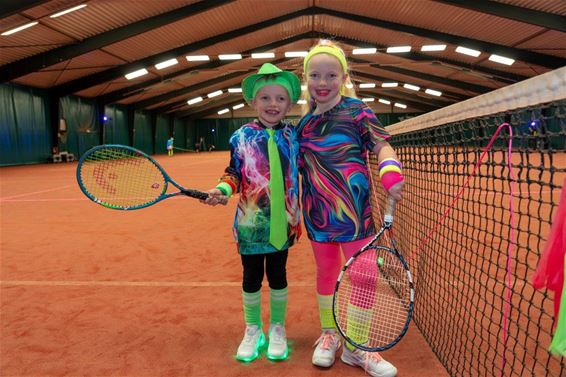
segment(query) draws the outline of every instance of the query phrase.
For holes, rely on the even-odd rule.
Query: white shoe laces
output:
[[[321,336],[316,340],[313,346],[314,347],[316,347],[320,342],[320,348],[324,350],[328,350],[332,347],[337,348],[338,340],[334,333],[330,332],[323,332]]]

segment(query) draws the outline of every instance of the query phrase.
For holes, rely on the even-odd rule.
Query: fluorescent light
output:
[[[428,52],[433,51],[443,51],[446,49],[446,45],[424,45],[421,47],[421,51],[425,52],[428,51]]]
[[[1,35],[3,36],[7,36],[18,32],[20,31],[36,25],[39,23],[36,21],[34,21],[15,28],[2,33]]]
[[[395,103],[394,106],[397,107],[405,109],[407,108],[407,105],[400,103]]]
[[[365,102],[373,102],[374,100],[374,98],[362,98],[362,101]]]
[[[228,91],[230,93],[241,93],[242,91],[242,89],[240,88],[229,88]]]
[[[376,84],[374,83],[362,83],[358,85],[360,86],[358,87],[363,88],[375,88]]]
[[[388,105],[392,103],[391,102],[387,100],[383,99],[378,99],[378,103],[379,101],[380,103]]]
[[[274,58],[275,56],[276,55],[272,52],[266,52],[264,53],[252,53],[251,56],[254,59],[259,59]]]
[[[347,83],[349,84],[345,84],[346,88],[351,89],[355,86],[351,83]]]
[[[506,65],[510,65],[509,66],[513,64],[515,60],[510,58],[509,58],[494,54],[492,54],[489,58],[490,61],[492,61]]]
[[[305,51],[292,51],[290,52],[285,52],[285,57],[291,58],[296,57],[304,57],[309,53]]]
[[[435,96],[441,96],[442,94],[442,92],[435,90],[431,89],[427,89],[426,88],[425,93]]]
[[[396,82],[385,82],[380,86],[384,87],[388,87],[386,88],[393,87],[397,87],[398,85],[398,83]]]
[[[156,69],[160,70],[174,65],[178,64],[178,60],[175,58],[173,58],[157,64],[155,66]]]
[[[303,99],[301,99],[297,101],[297,105],[298,104],[302,105],[307,103],[307,101]]]
[[[186,56],[187,61],[193,62],[196,61],[209,61],[210,59],[208,55],[195,55],[191,56]]]
[[[232,107],[234,108],[232,109],[236,110],[244,107],[244,104],[242,103],[238,104]]]
[[[130,80],[144,75],[148,74],[148,73],[147,69],[143,68],[127,74],[125,76],[126,79]]]
[[[188,105],[192,105],[197,103],[203,101],[203,98],[199,96],[200,97],[196,97],[187,101]]]
[[[388,47],[386,51],[388,53],[401,53],[408,52],[411,50],[411,46],[398,46],[394,47]]]
[[[352,53],[353,55],[372,54],[376,53],[377,49],[375,48],[360,48],[356,49],[353,49]]]
[[[87,6],[87,4],[82,4],[77,6],[76,6],[60,12],[54,14],[49,17],[51,18],[56,18],[65,14],[78,10]]]
[[[301,91],[306,91],[307,90],[307,86],[305,85],[301,85]]]
[[[475,57],[477,57],[482,53],[479,51],[475,50],[460,46],[458,46],[455,51],[459,53]]]
[[[416,91],[420,90],[420,87],[418,86],[406,83],[403,86],[404,88]]]
[[[230,109],[226,108],[224,109],[223,109],[217,112],[219,115],[225,114],[226,113],[230,111],[228,110]]]
[[[242,59],[242,55],[240,54],[220,54],[219,57],[220,60],[237,60]]]
[[[222,90],[218,90],[208,94],[208,98],[212,98],[220,95],[224,93],[223,92]]]

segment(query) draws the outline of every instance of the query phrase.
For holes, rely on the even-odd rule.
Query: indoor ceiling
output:
[[[320,37],[338,41],[345,50],[359,97],[375,99],[369,105],[377,112],[428,112],[526,79],[566,65],[566,0],[556,0],[224,0],[204,1],[173,0],[3,0],[0,5],[0,73],[0,81],[48,90],[51,100],[71,94],[96,100],[99,105],[122,104],[134,109],[192,119],[215,116],[221,108],[232,110],[223,116],[249,116],[249,107],[233,110],[234,106],[243,103],[241,93],[230,93],[227,89],[239,87],[241,80],[268,61],[302,76],[302,57],[285,57],[285,52],[307,51]],[[411,51],[402,53],[386,53],[387,47],[411,46]],[[490,60],[494,54],[515,60],[511,66]],[[456,52],[459,45],[480,52],[476,57]],[[221,54],[242,54],[242,60],[218,60]],[[55,18],[51,17],[58,12],[83,4],[87,6]],[[375,53],[354,56],[353,49],[376,48]],[[124,75],[146,68],[146,75],[128,80]],[[273,58],[253,59],[251,53],[272,52]],[[174,58],[178,63],[160,70],[155,65]],[[208,55],[210,60],[189,62],[186,56]],[[422,46],[445,45],[443,51],[422,51]],[[10,30],[31,23],[32,27],[7,35]],[[201,96],[203,101],[190,105],[186,101]],[[360,83],[375,84],[375,88],[359,88]],[[209,98],[208,94],[222,89],[222,94]],[[397,83],[397,87],[382,87],[382,83]],[[405,84],[419,86],[418,90],[406,88]],[[394,107],[395,103],[405,104],[406,108]]]

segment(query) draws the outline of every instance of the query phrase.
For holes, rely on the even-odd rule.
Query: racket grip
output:
[[[181,192],[185,195],[202,200],[206,200],[208,197],[209,196],[208,193],[196,190],[189,189],[185,189]]]
[[[391,225],[393,222],[393,216],[396,208],[396,204],[397,202],[392,196],[388,196],[386,204],[386,207],[384,215],[384,223],[387,224]]]

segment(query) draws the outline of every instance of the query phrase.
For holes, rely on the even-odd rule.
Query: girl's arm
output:
[[[401,200],[404,186],[404,179],[401,173],[401,165],[393,148],[385,141],[378,141],[375,145],[372,151],[377,157],[379,165],[380,175],[380,179],[384,187],[393,198],[398,201]]]

